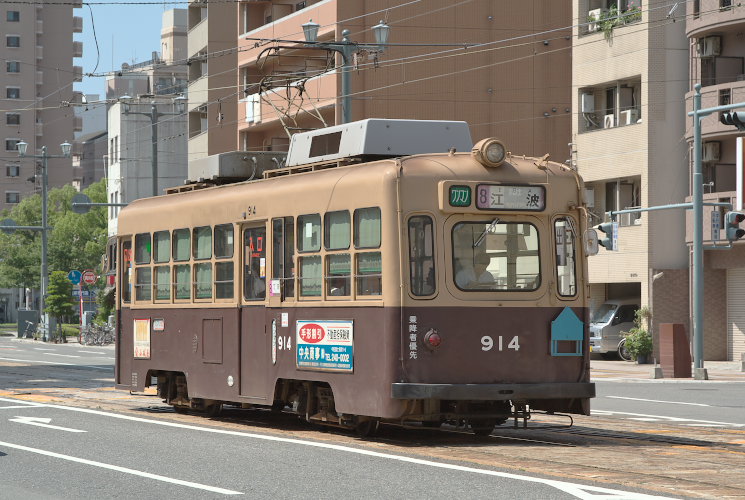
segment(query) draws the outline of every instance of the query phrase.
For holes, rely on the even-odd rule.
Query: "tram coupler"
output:
[[[527,422],[531,417],[529,406],[525,404],[514,404],[514,409],[512,415],[514,419],[514,423],[513,428],[516,429],[518,428],[518,420],[522,418],[523,424],[522,428],[527,429]]]

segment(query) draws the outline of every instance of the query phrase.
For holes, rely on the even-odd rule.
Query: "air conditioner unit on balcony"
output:
[[[594,108],[594,95],[591,93],[582,93],[580,98],[581,102],[581,113],[594,113],[595,109]]]
[[[603,128],[613,128],[615,125],[615,118],[614,114],[608,114],[604,116]]]
[[[602,15],[608,10],[601,8],[590,10],[588,12],[588,27],[587,25],[588,32],[594,32],[599,30],[600,26],[598,22]]]
[[[699,56],[703,58],[719,56],[721,53],[721,36],[708,36],[700,39],[699,44]]]
[[[629,125],[637,123],[639,119],[639,110],[635,109],[631,109],[620,112],[620,125]]]
[[[720,150],[721,142],[707,142],[703,144],[702,161],[707,162],[715,162],[720,160]]]

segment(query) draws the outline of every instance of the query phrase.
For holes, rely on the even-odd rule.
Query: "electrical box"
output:
[[[582,93],[580,97],[581,97],[581,113],[594,113],[595,109],[594,104],[594,94],[590,93]]]

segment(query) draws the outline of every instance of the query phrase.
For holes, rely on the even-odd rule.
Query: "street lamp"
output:
[[[42,220],[40,229],[42,237],[41,260],[41,286],[40,313],[45,319],[46,330],[44,332],[44,339],[46,342],[49,329],[49,323],[44,312],[45,306],[45,301],[48,290],[48,268],[47,253],[48,237],[47,232],[50,228],[47,225],[48,183],[48,168],[47,163],[49,158],[70,158],[71,144],[66,141],[60,145],[62,150],[63,155],[48,155],[46,146],[41,147],[41,155],[27,155],[28,143],[21,141],[17,144],[19,157],[40,158],[42,161]]]
[[[158,196],[158,148],[157,150],[158,135],[157,131],[158,119],[163,116],[178,116],[184,114],[186,107],[187,98],[181,95],[173,100],[176,107],[176,112],[161,112],[157,111],[156,102],[152,101],[150,112],[130,111],[129,96],[125,95],[120,97],[124,111],[124,115],[139,115],[148,116],[151,121],[151,146],[152,150],[151,155],[152,185],[152,196]]]
[[[383,52],[388,41],[391,28],[381,20],[379,24],[372,28],[376,41],[375,45],[358,44],[349,40],[350,31],[346,29],[342,31],[342,41],[322,42],[317,41],[320,25],[311,20],[302,26],[307,48],[316,48],[338,52],[342,57],[343,66],[341,87],[342,123],[349,123],[351,119],[351,83],[350,79],[352,67],[351,62],[353,55],[363,49],[373,50],[377,52]]]

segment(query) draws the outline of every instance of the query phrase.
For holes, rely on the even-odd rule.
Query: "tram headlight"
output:
[[[472,150],[472,156],[483,165],[486,167],[498,167],[506,160],[506,150],[505,146],[500,140],[493,138],[488,138],[482,140],[475,144]]]

